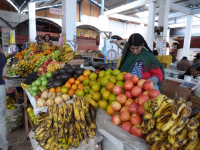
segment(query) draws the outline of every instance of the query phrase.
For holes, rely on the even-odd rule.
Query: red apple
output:
[[[119,104],[124,104],[125,103],[127,99],[126,95],[122,94],[119,94],[117,97],[117,102],[121,103]]]
[[[148,92],[150,91],[144,91],[143,93],[144,95],[148,95]]]
[[[136,126],[133,126],[131,129],[131,134],[135,136],[140,137],[142,136],[142,129]]]
[[[100,70],[101,69],[96,69],[95,72],[97,74],[99,74]]]
[[[123,111],[128,111],[128,107],[127,106],[123,106],[120,111],[120,113],[125,112]]]
[[[119,102],[115,101],[113,102],[112,102],[111,106],[114,111],[116,112],[120,110],[121,108],[121,104]]]
[[[139,105],[137,103],[133,102],[131,106],[128,108],[129,112],[134,113],[134,114],[138,113],[138,109]]]
[[[120,86],[115,86],[113,89],[113,93],[116,95],[118,95],[122,93],[122,87]]]
[[[133,89],[131,91],[133,97],[138,97],[141,93],[142,95],[142,87],[140,86],[137,86],[133,87]]]
[[[134,83],[133,85],[132,81],[128,80],[126,81],[125,81],[124,85],[124,89],[128,91],[131,90],[132,90],[133,86],[134,88]]]
[[[41,68],[40,66],[37,70],[39,71],[37,72],[42,72],[43,70],[42,66]]]
[[[149,90],[153,89],[153,82],[149,80],[146,80],[143,84],[142,86],[144,90],[148,91]]]
[[[137,84],[139,80],[139,77],[135,75],[134,75],[129,79],[134,83],[132,84]]]
[[[142,87],[143,83],[147,80],[144,79],[140,79],[137,84],[138,86]]]
[[[116,125],[117,125],[121,124],[120,115],[121,114],[116,113],[112,115],[111,122]]]
[[[142,121],[142,117],[138,114],[132,114],[130,120],[130,122],[134,125],[141,125]]]
[[[150,99],[149,96],[142,94],[140,94],[137,98],[138,103],[139,105],[143,105],[144,103]]]
[[[131,91],[125,91],[125,94],[128,99],[131,99],[133,97],[131,93]]]
[[[122,121],[126,121],[130,120],[130,116],[131,116],[129,112],[130,111],[123,111],[120,115],[120,120]]]
[[[124,122],[122,122],[121,128],[130,133],[132,126],[132,124],[128,121]]]
[[[130,73],[126,73],[124,76],[124,80],[129,80],[132,76],[132,74]]]
[[[128,107],[132,106],[133,102],[134,102],[133,99],[128,99],[125,104],[126,107]]]
[[[160,93],[159,91],[155,89],[152,89],[148,91],[148,95],[151,99],[156,97],[161,94]]]
[[[145,110],[144,105],[140,105],[138,108],[138,113],[139,115],[143,115],[145,112]]]

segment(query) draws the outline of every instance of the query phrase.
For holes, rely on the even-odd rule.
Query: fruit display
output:
[[[38,117],[34,115],[34,109],[30,107],[28,107],[27,110],[27,112],[30,118],[34,125],[35,124],[38,122]]]
[[[38,77],[37,73],[33,72],[31,73],[30,73],[27,77],[23,82],[23,83],[29,85],[33,83],[31,82],[34,82]]]
[[[16,106],[13,104],[15,104],[15,100],[11,97],[10,96],[6,96],[6,109],[16,109]]]
[[[40,120],[42,121],[38,122],[38,126],[39,125],[35,130],[35,136],[32,138],[35,138],[38,142],[40,146],[47,150],[57,149],[61,149],[65,150],[69,148],[70,147],[78,147],[80,143],[83,139],[87,145],[89,138],[93,139],[95,135],[96,124],[95,121],[95,112],[94,108],[90,106],[88,102],[83,98],[75,98],[73,104],[65,103],[59,106],[57,104],[51,105],[53,106],[48,107],[48,115],[41,119]]]
[[[58,50],[52,52],[52,57],[54,61],[59,61],[60,55],[60,51]]]
[[[17,64],[15,69],[16,73],[17,74],[21,76],[22,77],[26,77],[31,73],[32,73],[35,67],[35,63],[34,65],[31,61],[29,61],[22,59],[23,60],[19,60]]]
[[[143,121],[141,126],[142,128],[142,133],[146,135],[146,140],[150,146],[150,149],[155,150],[159,148],[162,149],[170,149],[174,148],[175,149],[194,150],[199,149],[199,121],[200,117],[199,108],[195,107],[193,109],[190,107],[191,103],[186,103],[183,100],[175,101],[171,99],[164,95],[160,95],[153,99],[152,99],[145,103],[145,112],[143,117]]]
[[[50,55],[46,56],[42,56],[35,64],[34,72],[37,72],[39,67],[42,65],[44,64],[42,63],[45,63],[48,59],[49,61],[47,62],[51,63],[50,62],[49,58],[50,60]],[[46,64],[46,68],[47,66],[49,64]]]
[[[52,62],[48,64],[47,68],[47,72],[53,72],[58,69],[61,69],[61,63],[56,61],[52,61]]]
[[[72,58],[73,60],[74,56],[73,49],[68,45],[63,45],[62,49],[61,47],[60,56],[60,60],[63,62],[68,63]]]
[[[6,76],[11,77],[12,76],[16,76],[17,75],[15,69],[16,65],[14,64],[13,63],[12,67],[8,67],[6,71]]]
[[[28,85],[28,91],[30,94],[30,95],[34,97],[38,95],[39,93],[40,92],[47,88],[47,84],[49,79],[52,77],[52,73],[50,72],[48,72],[44,74],[39,78],[37,79],[33,82],[32,83],[31,85]]]

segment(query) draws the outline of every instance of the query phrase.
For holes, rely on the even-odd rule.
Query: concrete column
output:
[[[101,15],[104,15],[104,0],[101,0]]]
[[[77,10],[76,12],[77,8],[77,0],[62,0],[62,11],[63,15],[62,20],[62,33],[66,38],[66,40],[76,40],[76,16]]]
[[[29,17],[29,40],[30,42],[34,42],[36,37],[36,18],[35,7],[35,3],[33,2],[29,2],[28,5],[28,9],[29,9],[28,13]]]
[[[172,0],[160,0],[159,3],[159,13],[158,26],[163,26],[163,31],[162,35],[156,37],[156,48],[158,51],[160,56],[161,55],[166,55],[166,43],[167,37],[168,23],[168,19],[170,8],[170,1]]]
[[[148,19],[147,34],[147,43],[150,49],[153,50],[153,45],[154,35],[154,31],[155,17],[155,7],[156,9],[155,4],[156,3],[152,2],[150,3],[149,4],[149,12]]]
[[[183,56],[187,56],[188,58],[189,54],[191,40],[191,36],[192,26],[193,16],[192,15],[188,15],[187,18],[186,26],[184,39],[184,43],[182,53],[181,59]]]

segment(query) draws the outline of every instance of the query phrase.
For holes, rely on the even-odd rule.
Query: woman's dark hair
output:
[[[135,33],[133,34],[129,37],[128,42],[129,46],[143,46],[143,44],[145,48],[150,52],[152,52],[152,51],[148,46],[145,40],[142,35],[138,33]]]
[[[49,35],[51,34],[46,34],[44,35],[44,39],[45,41],[45,37],[48,36],[49,36],[49,40],[52,40],[51,36]]]
[[[200,71],[200,62],[197,62],[193,63],[193,65],[189,68],[196,70],[196,71]]]

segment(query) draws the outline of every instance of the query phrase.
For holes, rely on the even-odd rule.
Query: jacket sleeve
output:
[[[163,79],[163,74],[160,68],[153,68],[155,69],[151,69],[149,72],[151,73],[151,76],[157,76],[159,78],[159,82],[161,82]]]

